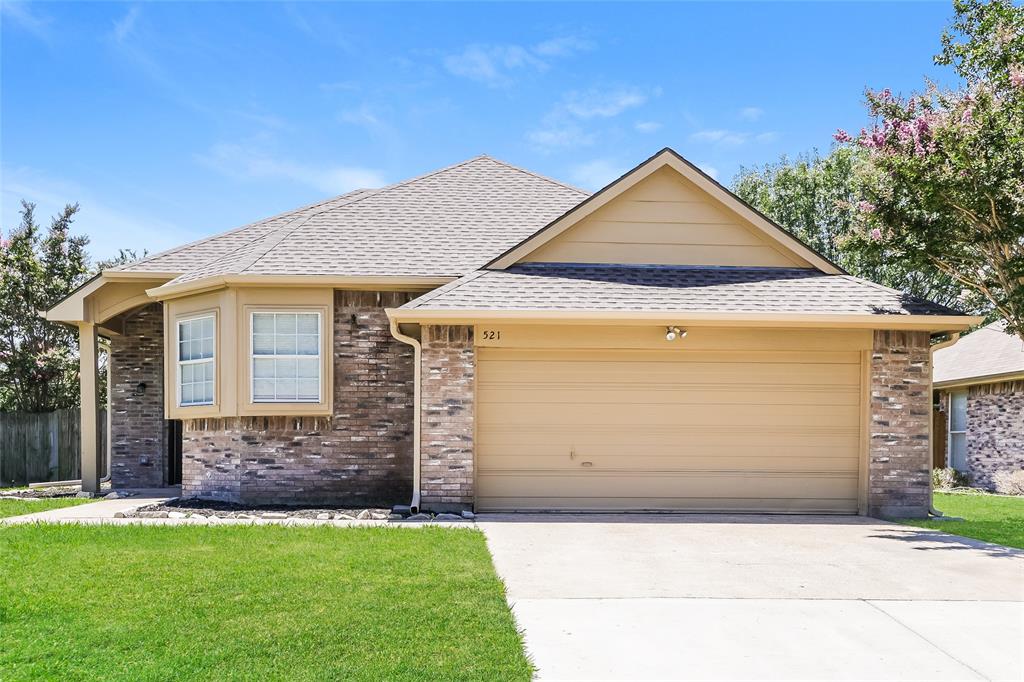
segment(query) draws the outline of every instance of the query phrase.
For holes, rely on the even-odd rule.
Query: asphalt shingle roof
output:
[[[378,190],[361,190],[271,218],[124,266],[120,269],[182,273],[170,285],[227,274],[458,277],[486,264],[497,254],[511,248],[581,202],[587,193],[488,157],[477,158]]]
[[[515,265],[505,270],[486,270],[473,273],[407,303],[403,308],[425,310],[493,309],[504,310],[680,311],[755,313],[893,315],[959,315],[956,311],[850,275],[829,275],[816,270],[787,268],[697,267],[669,266],[540,263]]]
[[[967,380],[996,375],[1024,372],[1024,342],[1020,338],[1005,331],[1005,321],[997,321],[962,337],[958,342],[951,346],[937,350],[934,354],[933,381],[938,382]]]

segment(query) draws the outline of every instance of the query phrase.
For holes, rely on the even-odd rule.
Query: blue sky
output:
[[[740,167],[829,146],[836,127],[857,129],[866,122],[861,96],[865,86],[903,91],[919,88],[925,75],[944,83],[951,76],[931,63],[952,7],[943,3],[416,4],[14,3],[3,1],[0,87],[3,229],[15,227],[21,197],[37,202],[44,219],[65,202],[81,202],[78,230],[91,235],[95,257],[109,257],[121,247],[157,251],[358,187],[383,185],[485,153],[585,188],[596,189],[664,146],[671,146],[727,185]]]

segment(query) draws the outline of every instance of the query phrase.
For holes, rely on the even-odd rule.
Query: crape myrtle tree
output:
[[[824,156],[816,150],[793,158],[782,157],[778,162],[742,168],[733,181],[733,191],[748,203],[784,227],[824,256],[850,273],[942,304],[979,309],[978,300],[965,301],[962,296],[963,286],[950,277],[932,270],[924,271],[908,267],[900,260],[886,258],[884,254],[859,248],[854,238],[860,227],[858,212],[863,198],[861,185],[854,169],[865,152],[857,147],[837,146]]]
[[[1024,9],[1007,0],[955,0],[956,18],[942,38],[943,48],[935,62],[952,66],[965,84],[959,89],[949,91],[929,82],[923,92],[901,98],[886,90],[866,92],[872,123],[855,135],[839,130],[835,139],[859,156],[855,169],[863,198],[857,203],[856,224],[847,246],[853,252],[885,262],[900,262],[904,268],[945,275],[967,290],[981,294],[1008,324],[1008,330],[1024,339]]]
[[[46,412],[79,405],[77,331],[42,319],[39,312],[48,309],[85,280],[87,271],[86,237],[71,236],[68,231],[79,208],[77,204],[67,206],[52,219],[48,230],[43,230],[36,222],[33,204],[22,201],[21,224],[5,238],[0,237],[0,382],[0,411]]]

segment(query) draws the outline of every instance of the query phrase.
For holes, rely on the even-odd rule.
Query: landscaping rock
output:
[[[77,498],[93,498],[97,495],[91,492],[88,492],[80,491],[74,496]]]
[[[168,518],[168,512],[164,511],[139,511],[135,514],[140,518]]]
[[[418,513],[408,517],[406,520],[419,522],[426,521],[430,521],[432,517],[428,514],[424,513]]]
[[[118,499],[122,496],[115,492],[110,492],[104,496],[104,499]]]
[[[177,519],[182,519],[187,518],[188,514],[182,512],[172,511],[167,513],[168,518]]]
[[[355,520],[356,517],[354,515],[345,513],[338,513],[333,516],[334,520]]]
[[[451,513],[442,513],[435,516],[433,520],[436,521],[462,521],[463,517],[459,515]]]
[[[126,514],[122,511],[118,511],[113,514],[113,518],[126,518]]]
[[[319,513],[316,517],[317,520],[330,520],[331,518],[331,514],[327,513]]]
[[[461,518],[468,520],[475,520],[475,513],[469,510],[465,510],[461,512]]]
[[[372,513],[368,510],[364,510],[359,512],[355,519],[362,520],[368,520],[372,518]]]
[[[265,512],[261,514],[261,518],[266,519],[276,520],[285,519],[289,518],[288,514],[280,512]]]
[[[402,520],[405,518],[403,514],[399,513],[392,513],[388,515],[388,520]]]

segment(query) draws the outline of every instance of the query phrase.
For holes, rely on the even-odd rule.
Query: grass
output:
[[[906,521],[905,524],[940,530],[953,534],[1011,547],[1024,548],[1024,497],[1012,497],[982,494],[942,493],[934,492],[934,506],[948,516],[961,517],[965,521]]]
[[[0,518],[12,517],[31,513],[72,506],[96,501],[95,499],[83,498],[68,498],[49,498],[27,499],[12,498],[0,499]]]
[[[531,670],[481,533],[471,529],[239,526],[223,527],[87,526],[34,524],[0,528],[0,668],[3,679],[122,680],[209,679],[226,680],[530,680]]]

